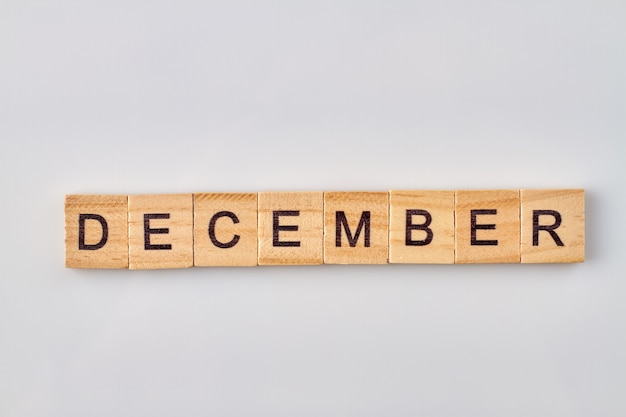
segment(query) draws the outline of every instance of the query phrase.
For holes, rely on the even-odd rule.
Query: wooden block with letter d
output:
[[[456,190],[455,195],[455,263],[520,263],[520,203],[519,190]]]
[[[389,194],[390,217],[389,228],[389,263],[427,263],[450,264],[454,263],[454,237],[455,233],[454,214],[454,204],[455,200],[454,191],[398,191],[392,190]]]
[[[585,253],[585,222],[584,189],[558,189],[554,190],[521,190],[521,263],[549,263],[584,262]]]
[[[193,194],[174,194],[172,195],[132,195],[128,197],[129,239],[129,269],[151,269],[184,268],[193,266]]]
[[[128,268],[128,242],[127,195],[66,195],[65,200],[65,246],[66,254],[65,265],[69,268]]]
[[[194,195],[194,266],[257,266],[257,193],[200,193]]]
[[[325,192],[324,197],[324,263],[331,264],[383,264],[388,262],[388,255],[389,192]]]
[[[323,263],[323,192],[260,192],[258,198],[258,265],[314,265]]]

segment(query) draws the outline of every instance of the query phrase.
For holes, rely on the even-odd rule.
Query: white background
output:
[[[624,1],[293,1],[253,2],[6,0],[0,1],[0,218],[0,416],[453,416],[626,416],[626,309],[624,165],[626,129],[626,7]],[[156,271],[65,270],[64,265],[63,197],[67,193],[170,193],[208,191],[523,188],[581,187],[587,190],[587,262],[569,265],[411,265],[227,268]]]

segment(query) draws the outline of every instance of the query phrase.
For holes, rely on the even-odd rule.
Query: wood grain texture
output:
[[[308,265],[321,264],[323,260],[323,192],[260,192],[258,196],[258,265]]]
[[[456,190],[455,195],[455,263],[520,263],[520,205],[519,190]],[[472,210],[495,210],[495,214],[480,213],[476,212],[475,243],[472,245],[472,237],[471,214]],[[484,229],[490,225],[495,225],[493,230]],[[497,245],[485,244],[487,243],[494,243]]]
[[[257,193],[200,193],[194,195],[194,266],[257,266]]]
[[[455,198],[454,191],[398,191],[392,190],[389,194],[390,218],[389,243],[389,263],[443,264],[454,264],[454,246],[455,226],[454,222]],[[416,229],[410,225],[425,225],[430,220],[427,227],[432,235],[423,229]],[[408,237],[411,244],[407,245],[407,224],[409,229]]]
[[[583,262],[585,257],[585,218],[584,189],[553,189],[549,190],[521,190],[521,263],[564,263]],[[535,236],[533,224],[535,215],[537,222],[537,231]],[[557,218],[561,220],[557,225]],[[552,233],[547,230],[540,229],[551,229]]]
[[[388,259],[389,192],[326,192],[324,196],[324,263],[331,264],[382,264],[387,263]]]
[[[65,265],[69,268],[110,268],[123,269],[128,268],[127,195],[66,195],[65,200]],[[81,214],[89,216],[94,214],[102,218],[83,217],[84,232],[83,237],[83,249],[79,249],[79,227]],[[102,220],[106,226],[106,239],[101,247],[96,249],[103,242],[104,232]]]
[[[150,269],[185,268],[193,266],[193,194],[174,194],[172,195],[132,195],[128,197],[129,223],[129,269]],[[146,232],[146,221],[148,231]]]

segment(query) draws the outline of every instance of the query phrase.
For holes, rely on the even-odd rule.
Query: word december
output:
[[[68,195],[65,200],[66,266],[73,268],[126,268],[135,269],[180,268],[196,266],[302,265],[313,264],[456,263],[547,263],[584,261],[584,189],[558,189],[554,190],[412,191],[369,192],[295,192],[215,193],[160,195]]]

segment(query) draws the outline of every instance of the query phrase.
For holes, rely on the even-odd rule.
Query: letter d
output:
[[[96,250],[102,248],[106,244],[108,237],[108,226],[106,220],[102,216],[95,214],[79,214],[79,250]],[[99,221],[102,228],[102,233],[101,238],[99,242],[95,244],[85,244],[85,221],[87,219]]]

